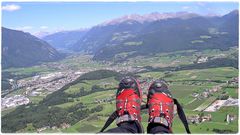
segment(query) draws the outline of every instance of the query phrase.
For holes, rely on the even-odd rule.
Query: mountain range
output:
[[[197,50],[208,49],[220,49],[224,50],[234,46],[238,46],[238,25],[239,11],[235,10],[223,16],[203,16],[193,13],[184,12],[170,13],[157,13],[157,12],[144,15],[140,15],[134,14],[125,16],[101,23],[89,29],[60,32],[45,36],[40,39],[28,33],[20,31],[2,28],[2,68],[31,66],[43,62],[53,61],[61,59],[62,55],[56,50],[61,50],[63,49],[78,52],[83,52],[94,55],[93,60],[122,60],[140,55],[151,55],[157,53],[193,49]]]
[[[81,30],[65,31],[55,33],[42,37],[42,39],[46,41],[54,47],[54,48],[59,49],[66,49],[71,48],[71,46],[75,44],[80,39],[81,39],[88,30],[89,29],[83,29]]]
[[[80,33],[63,33],[65,34],[57,33],[59,37],[63,36],[77,37],[73,39],[63,38],[65,43],[63,47],[77,52],[81,51],[86,52],[94,55],[94,60],[109,60],[129,57],[133,57],[139,55],[147,55],[162,52],[176,51],[180,50],[197,49],[195,50],[204,49],[228,49],[229,47],[238,45],[238,21],[239,15],[238,10],[235,10],[223,16],[203,16],[193,13],[184,12],[170,13],[157,13],[157,12],[144,15],[132,14],[134,15],[128,15],[105,22],[95,26],[88,30]],[[61,46],[61,43],[56,43],[60,39],[55,39],[51,35],[44,38],[49,43],[54,42],[54,46]],[[75,34],[80,37],[72,36]]]
[[[178,18],[185,19],[190,18],[195,16],[199,16],[198,14],[186,12],[166,13],[162,13],[154,12],[152,13],[143,15],[135,14],[126,15],[119,18],[114,19],[109,21],[103,22],[105,23],[100,24],[100,26],[109,25],[113,25],[121,23],[126,21],[133,20],[131,21],[136,21],[140,23],[151,22],[155,21],[164,20],[172,18]]]
[[[18,67],[22,67],[35,65],[40,63],[42,62],[46,62],[58,60],[62,58],[63,56],[50,45],[45,41],[38,38],[34,36],[29,33],[25,33],[21,31],[13,30],[6,28],[2,27],[2,68]]]

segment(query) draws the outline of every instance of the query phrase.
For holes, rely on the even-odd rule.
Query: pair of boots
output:
[[[152,132],[150,130],[155,127],[161,127],[158,129],[164,130],[164,132],[172,133],[172,123],[174,115],[174,104],[176,104],[175,99],[173,99],[167,85],[164,81],[160,80],[154,81],[150,86],[148,90],[147,101],[146,105],[141,106],[142,100],[142,92],[139,82],[135,79],[131,77],[126,77],[120,81],[116,96],[116,111],[111,115],[103,128],[100,132],[107,128],[116,117],[116,123],[119,127],[115,129],[111,129],[106,132],[119,132],[124,131],[124,128],[128,130],[129,128],[129,132],[144,133],[141,123],[141,117],[140,113],[141,109],[145,109],[148,108],[149,117],[148,122],[148,132]],[[184,126],[188,128],[185,115],[181,107],[180,108],[180,115],[183,113],[185,121]],[[189,129],[185,129],[188,130],[186,131],[190,133]],[[177,105],[180,106],[178,103],[177,101]],[[179,112],[179,107],[178,110]]]

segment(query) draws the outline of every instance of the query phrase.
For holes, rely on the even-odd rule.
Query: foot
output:
[[[147,105],[149,109],[149,123],[157,123],[163,125],[169,129],[171,131],[173,117],[174,115],[174,102],[171,94],[166,83],[167,82],[165,82],[161,80],[156,80],[158,81],[155,81],[150,85],[147,98]]]
[[[141,107],[142,95],[139,84],[134,78],[130,77],[125,77],[120,81],[118,89],[116,96],[116,107],[118,115],[117,124],[117,125],[123,122],[132,121],[136,121],[140,123],[141,119],[140,112]]]

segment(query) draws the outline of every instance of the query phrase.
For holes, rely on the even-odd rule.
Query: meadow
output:
[[[215,112],[202,112],[207,107],[220,96],[223,92],[234,98],[238,98],[238,93],[237,86],[227,86],[226,81],[238,76],[238,69],[231,67],[218,67],[216,68],[194,69],[175,71],[146,71],[134,74],[137,75],[139,80],[146,80],[150,83],[154,80],[159,79],[163,79],[167,81],[169,85],[169,88],[174,98],[177,98],[184,110],[187,116],[190,116],[204,113],[204,115],[211,114],[212,116],[212,121],[200,123],[201,124],[190,124],[190,130],[194,133],[218,133],[222,132],[231,133],[238,133],[238,121],[236,120],[229,124],[226,123],[225,119],[227,114],[231,114],[236,115],[238,120],[238,106],[228,107],[223,107],[219,110]],[[94,109],[100,106],[103,108],[99,111],[89,113],[89,115],[73,124],[68,128],[62,129],[64,128],[48,129],[41,132],[46,133],[54,133],[58,132],[69,133],[95,133],[99,131],[109,116],[115,109],[115,99],[116,89],[119,82],[112,76],[99,79],[82,80],[68,87],[61,92],[59,96],[62,94],[70,96],[66,98],[69,102],[62,102],[47,106],[50,108],[59,108],[63,110],[67,110],[80,104],[82,104],[88,109]],[[223,54],[227,56],[237,51],[233,48],[227,51],[213,50],[206,50],[199,52],[193,50],[185,51],[180,51],[172,53],[167,53],[157,54],[153,56],[139,56],[132,58],[128,58],[127,62],[123,63],[118,63],[114,61],[107,63],[92,61],[92,56],[88,55],[78,55],[70,56],[63,60],[58,62],[48,64],[52,64],[63,65],[71,70],[90,69],[96,70],[108,67],[111,65],[118,67],[129,66],[135,67],[140,66],[167,67],[172,66],[187,65],[194,62],[196,58],[196,55],[200,55],[210,57],[223,56],[219,54]],[[26,75],[48,73],[55,71],[59,71],[59,69],[50,68],[47,66],[33,66],[35,67],[23,68],[18,68],[5,70],[2,72],[10,72],[16,75],[21,74]],[[206,98],[197,99],[192,96],[193,93],[201,93],[207,89],[209,89],[221,84],[225,85],[219,92],[213,93],[210,97]],[[176,115],[173,122],[173,133],[186,133],[183,126],[177,115]],[[43,96],[29,97],[33,104],[33,106],[38,106],[47,97],[42,95]],[[33,123],[28,123],[26,127],[16,132],[24,133],[26,132],[30,133],[38,130],[34,127]],[[142,110],[142,123],[145,129],[147,126],[148,114],[147,110]],[[26,89],[19,89],[6,96],[10,96],[24,93]],[[2,117],[10,113],[15,111],[15,108],[2,111]],[[86,95],[76,96],[81,91],[90,92]],[[93,91],[94,86],[103,89],[100,91]],[[107,129],[116,127],[115,122]],[[147,85],[143,90],[147,94]],[[128,54],[124,54],[125,57],[128,57]],[[142,100],[146,101],[146,97]],[[71,115],[72,112],[67,115]]]

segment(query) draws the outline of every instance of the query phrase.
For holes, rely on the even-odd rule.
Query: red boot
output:
[[[116,111],[118,115],[117,121],[117,125],[123,122],[130,121],[135,121],[140,126],[141,130],[143,130],[141,124],[140,125],[141,119],[141,114],[140,116],[142,97],[142,91],[141,91],[139,83],[133,78],[129,77],[126,77],[120,81],[118,90],[116,96]]]
[[[166,83],[164,81],[158,80],[151,84],[149,88],[147,100],[147,104],[149,111],[149,123],[158,123],[165,126],[166,127],[172,132],[171,126],[172,128],[172,122],[174,114],[174,101]]]

